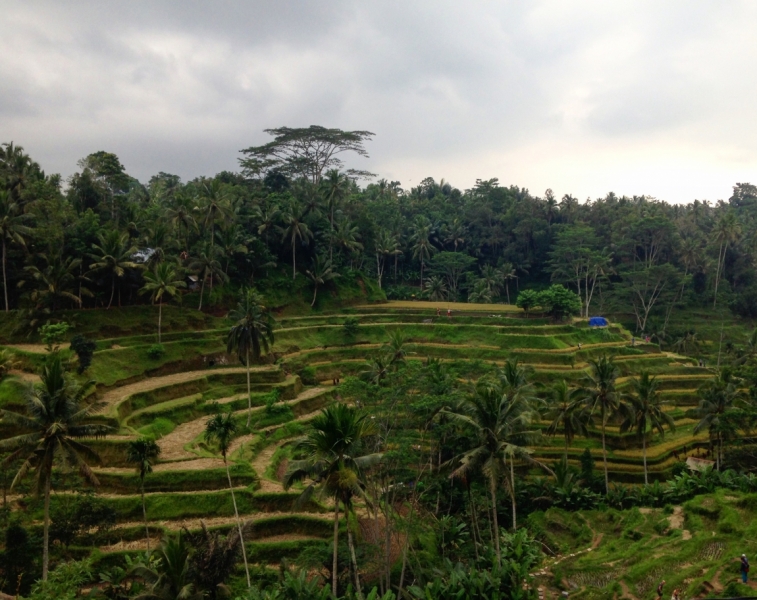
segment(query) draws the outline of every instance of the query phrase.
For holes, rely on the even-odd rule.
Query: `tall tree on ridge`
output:
[[[609,493],[609,482],[606,446],[606,429],[607,421],[621,408],[615,386],[618,375],[618,370],[611,357],[603,356],[598,359],[589,361],[591,369],[590,374],[586,376],[586,394],[587,406],[591,413],[598,411],[600,416],[604,470],[605,488],[606,493]]]
[[[178,293],[180,288],[185,288],[186,284],[177,273],[176,268],[168,262],[162,262],[155,265],[153,271],[148,271],[144,274],[145,284],[141,289],[141,293],[150,295],[153,302],[157,302],[159,307],[158,334],[158,343],[161,344],[162,306],[164,296],[175,297]]]
[[[6,264],[7,266],[7,244],[14,243],[22,247],[26,248],[26,236],[32,235],[33,229],[27,225],[31,219],[31,215],[22,213],[17,203],[13,201],[10,191],[0,189],[0,238],[2,241],[2,265],[5,311],[9,312],[9,303],[7,285]]]
[[[146,536],[147,552],[149,555],[150,549],[150,536],[146,512],[145,493],[144,483],[147,475],[153,471],[153,466],[154,462],[159,456],[161,449],[155,441],[147,438],[138,438],[140,439],[130,441],[127,450],[127,462],[135,465],[139,476],[143,517]]]

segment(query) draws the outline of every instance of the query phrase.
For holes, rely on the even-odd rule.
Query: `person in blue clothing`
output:
[[[741,559],[741,566],[740,570],[741,570],[742,581],[746,584],[748,581],[749,566],[749,562],[745,554],[742,554]]]

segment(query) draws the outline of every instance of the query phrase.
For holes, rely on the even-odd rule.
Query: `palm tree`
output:
[[[552,421],[547,430],[547,434],[553,436],[562,430],[565,442],[565,448],[564,457],[567,462],[568,446],[573,440],[576,434],[587,436],[587,416],[583,405],[584,399],[577,390],[569,387],[566,381],[562,380],[553,387],[552,394],[552,406],[550,410]]]
[[[146,513],[144,484],[146,475],[152,472],[154,462],[159,456],[161,449],[155,441],[147,438],[138,438],[140,439],[130,441],[127,450],[127,462],[135,465],[140,478],[140,488],[143,516],[146,535],[147,552],[149,555],[150,549],[150,537]]]
[[[706,428],[715,445],[716,465],[717,471],[721,468],[724,436],[728,435],[732,426],[729,415],[743,395],[737,382],[728,370],[721,370],[715,379],[700,388],[699,393],[701,400],[694,413],[700,420],[694,428],[694,435]]]
[[[713,241],[719,246],[719,250],[715,282],[715,295],[712,308],[716,307],[718,287],[725,264],[725,259],[729,244],[735,243],[739,238],[741,234],[741,227],[734,212],[728,211],[720,218],[713,231]]]
[[[92,296],[91,292],[80,283],[89,280],[85,277],[77,275],[82,261],[70,256],[64,259],[58,254],[50,256],[40,253],[39,257],[47,263],[45,267],[41,269],[33,264],[24,268],[37,286],[30,292],[29,297],[37,309],[48,307],[52,310],[57,310],[61,302],[70,300],[81,307],[81,296]],[[76,285],[79,280],[78,295]]]
[[[460,466],[452,472],[452,477],[466,477],[472,472],[481,471],[488,480],[491,499],[494,530],[494,540],[498,563],[501,564],[500,534],[497,513],[497,487],[504,480],[514,500],[513,485],[515,479],[507,480],[507,464],[509,456],[511,465],[517,455],[527,459],[527,453],[522,446],[534,438],[536,433],[527,429],[536,415],[527,394],[522,394],[517,391],[509,390],[510,394],[502,391],[507,387],[487,381],[480,381],[475,388],[475,392],[464,401],[460,408],[460,412],[442,411],[461,424],[469,427],[475,432],[476,440],[473,448],[463,453],[459,458]],[[513,528],[516,524],[515,510],[513,511]]]
[[[91,266],[91,272],[104,272],[111,277],[111,295],[107,309],[110,309],[114,298],[116,279],[123,277],[127,269],[135,269],[141,267],[130,258],[137,252],[136,246],[130,245],[128,233],[121,234],[116,230],[111,230],[104,234],[98,234],[99,243],[91,245],[95,252],[89,255],[94,261]]]
[[[189,243],[189,231],[197,228],[197,224],[192,214],[192,210],[185,200],[179,198],[175,206],[167,209],[165,216],[169,223],[177,229],[180,239],[182,227],[187,231],[184,237],[184,248],[188,251]]]
[[[460,219],[456,218],[450,223],[446,233],[445,242],[449,243],[453,243],[455,253],[458,249],[458,246],[464,244],[467,233],[467,227],[462,223]]]
[[[80,475],[88,483],[96,486],[99,482],[87,463],[100,460],[97,454],[79,440],[83,438],[100,437],[107,434],[110,428],[100,423],[92,422],[91,417],[101,405],[96,403],[83,406],[84,400],[95,383],[90,381],[81,386],[66,379],[62,359],[58,353],[52,353],[41,373],[41,382],[35,387],[30,387],[25,394],[26,415],[0,409],[0,414],[5,424],[28,433],[23,433],[0,441],[0,450],[10,450],[11,454],[3,461],[6,467],[18,458],[26,456],[11,485],[12,490],[32,468],[36,471],[36,493],[44,495],[44,512],[42,578],[47,579],[49,564],[49,514],[52,470],[56,459],[62,459],[64,466],[77,468]]]
[[[400,328],[389,334],[389,341],[387,349],[389,354],[390,361],[390,365],[395,366],[404,363],[407,355],[407,350],[405,346],[408,340]]]
[[[259,360],[263,353],[267,353],[274,342],[273,319],[263,303],[262,297],[253,289],[242,290],[240,300],[236,309],[229,314],[229,318],[235,323],[230,329],[227,340],[227,352],[232,354],[235,350],[240,361],[246,366],[247,372],[248,411],[247,426],[250,427],[251,413],[251,401],[250,368],[251,358],[255,361]]]
[[[504,281],[507,299],[507,303],[510,304],[509,287],[509,281],[512,279],[518,280],[515,267],[511,262],[505,262],[498,267],[499,277]]]
[[[281,213],[278,207],[274,204],[270,204],[263,209],[259,206],[255,207],[254,216],[261,223],[258,227],[258,235],[265,233],[265,241],[267,247],[268,245],[268,235],[270,230],[275,227],[277,221]]]
[[[227,194],[223,188],[223,184],[216,179],[203,181],[200,194],[201,204],[195,207],[195,211],[203,215],[203,226],[208,233],[211,248],[213,247],[215,234],[215,222],[218,217],[228,217],[232,212],[232,207]]]
[[[188,267],[190,270],[196,273],[201,281],[201,292],[198,310],[202,310],[205,284],[207,280],[216,277],[221,281],[226,278],[220,263],[217,259],[218,249],[211,245],[205,244],[196,257],[190,260]]]
[[[332,267],[332,263],[330,259],[325,259],[317,254],[313,259],[311,268],[306,270],[306,274],[313,284],[314,288],[313,298],[310,307],[314,307],[316,301],[317,293],[319,286],[327,283],[339,277],[339,274],[334,271]]]
[[[413,243],[412,250],[414,258],[420,261],[421,270],[420,275],[420,289],[423,290],[423,275],[425,263],[436,250],[430,240],[432,225],[427,219],[419,219],[415,224],[413,233],[411,239]]]
[[[346,219],[341,219],[338,223],[333,235],[334,245],[338,246],[343,253],[352,254],[363,249],[363,244],[359,242],[360,237],[359,228]]]
[[[340,204],[349,194],[351,182],[345,174],[341,174],[338,170],[332,169],[327,172],[321,182],[322,193],[326,203],[329,216],[329,260],[333,260],[334,220],[335,212]]]
[[[651,430],[657,430],[662,437],[664,437],[664,427],[668,426],[672,431],[676,428],[673,418],[663,410],[661,396],[658,383],[655,377],[650,377],[648,372],[642,371],[638,378],[631,380],[631,392],[624,394],[624,399],[628,401],[627,410],[627,415],[621,425],[621,432],[625,432],[634,427],[638,436],[642,441],[645,485],[648,485],[646,434],[648,426]]]
[[[295,202],[292,202],[282,215],[282,219],[284,226],[279,228],[282,233],[282,241],[290,240],[293,264],[293,281],[296,277],[296,243],[298,239],[302,245],[306,245],[314,237],[308,226],[304,221]]]
[[[240,254],[244,255],[248,254],[248,248],[242,240],[241,228],[238,223],[230,223],[221,227],[216,233],[222,255],[225,257],[226,261],[224,272],[227,277],[231,260],[233,259],[236,254]]]
[[[297,503],[302,504],[310,500],[317,488],[324,495],[332,497],[334,501],[334,517],[332,571],[332,595],[337,596],[337,559],[339,520],[339,502],[343,504],[346,516],[353,510],[352,498],[356,495],[364,496],[363,472],[381,460],[381,453],[358,456],[365,438],[375,433],[371,422],[364,413],[338,402],[326,408],[312,420],[310,430],[306,436],[298,442],[298,447],[307,454],[305,459],[292,462],[283,482],[285,489],[289,489],[295,482],[310,478],[310,482],[301,495]],[[348,542],[358,596],[362,598],[351,527],[347,526]]]
[[[31,234],[33,230],[27,224],[31,218],[31,215],[22,213],[18,204],[14,202],[9,191],[5,190],[0,190],[0,238],[2,241],[2,264],[5,310],[7,313],[9,309],[6,268],[7,258],[6,256],[8,243],[14,243],[25,248],[26,244],[25,237]]]
[[[194,586],[190,581],[190,548],[183,538],[182,530],[176,536],[166,537],[162,540],[159,548],[156,553],[157,557],[154,569],[144,565],[140,565],[134,569],[133,574],[143,579],[150,585],[145,591],[136,596],[133,600],[203,600],[204,594],[200,591],[195,591]]]
[[[615,387],[618,371],[614,361],[609,356],[603,356],[596,360],[590,360],[591,373],[586,378],[586,393],[587,407],[592,415],[599,410],[601,422],[601,430],[605,483],[606,493],[609,493],[609,482],[606,447],[606,422],[619,410],[620,406]]]
[[[241,523],[235,498],[234,491],[227,460],[227,454],[237,429],[233,416],[230,412],[224,415],[218,413],[207,421],[204,439],[209,443],[215,443],[222,455],[225,467],[239,534],[248,587],[251,587],[249,568],[247,560]]]
[[[377,275],[377,279],[380,290],[382,286],[383,275],[385,268],[387,256],[395,256],[401,252],[397,240],[389,231],[383,229],[379,231],[377,239],[375,243],[376,247]]]
[[[440,301],[447,297],[448,292],[446,284],[443,278],[438,275],[434,275],[426,279],[425,284],[426,289],[425,291],[431,301]]]
[[[162,307],[162,300],[164,296],[173,297],[177,295],[180,288],[185,288],[186,284],[177,273],[175,267],[169,263],[162,262],[155,265],[154,270],[146,272],[144,276],[145,284],[141,289],[141,293],[150,295],[153,302],[157,302],[159,307],[158,334],[158,343],[161,343]]]

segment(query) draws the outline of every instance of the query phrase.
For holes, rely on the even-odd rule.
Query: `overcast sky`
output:
[[[117,153],[129,172],[143,181],[161,170],[189,178],[237,168],[238,150],[268,141],[264,127],[319,125],[376,132],[368,147],[370,158],[350,162],[410,188],[428,175],[468,189],[478,177],[526,187],[538,196],[551,187],[557,196],[598,197],[612,190],[619,194],[645,194],[674,202],[727,198],[735,182],[757,182],[757,1],[499,1],[287,1],[253,2],[191,1],[1,2],[0,37],[0,140],[19,143],[48,171],[70,176],[80,158],[99,149]]]

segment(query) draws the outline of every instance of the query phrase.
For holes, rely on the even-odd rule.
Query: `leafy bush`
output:
[[[48,581],[38,581],[33,587],[29,600],[49,600],[53,598],[57,600],[73,600],[79,596],[79,588],[92,580],[92,558],[81,561],[62,563],[50,573]]]
[[[528,314],[530,310],[539,304],[539,295],[536,291],[532,290],[524,290],[519,293],[516,302],[516,306],[520,307]]]
[[[311,366],[306,366],[301,369],[298,374],[304,385],[318,385],[317,373],[316,369]]]
[[[579,313],[582,305],[581,301],[578,295],[559,284],[556,284],[538,294],[538,304],[555,319],[561,319],[567,316]]]
[[[71,327],[67,322],[60,322],[58,323],[49,323],[42,326],[38,330],[42,341],[46,346],[47,352],[52,352],[58,349],[60,344],[68,331]]]
[[[359,322],[358,318],[354,317],[350,317],[344,320],[343,327],[343,331],[346,337],[351,338],[355,337],[359,330]]]
[[[161,344],[153,344],[148,348],[147,353],[147,357],[152,360],[158,360],[164,356],[166,351],[164,346]]]
[[[80,334],[76,334],[71,340],[70,347],[77,355],[79,360],[79,364],[76,371],[82,375],[91,364],[93,356],[97,346],[95,341],[87,338]]]

